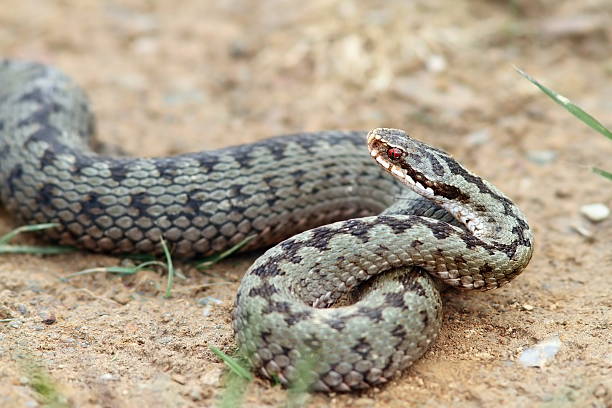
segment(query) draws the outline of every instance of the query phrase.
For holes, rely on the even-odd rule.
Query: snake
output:
[[[248,269],[240,283],[233,311],[233,328],[241,352],[259,374],[287,385],[305,383],[309,389],[326,392],[348,392],[382,385],[416,361],[436,338],[442,322],[441,291],[448,287],[486,291],[504,285],[523,271],[533,253],[533,234],[522,212],[509,198],[489,182],[467,170],[448,153],[421,142],[400,129],[380,128],[370,131],[321,131],[278,136],[253,143],[167,157],[147,158],[102,155],[95,151],[95,120],[85,92],[60,70],[38,62],[0,59],[0,202],[21,224],[54,223],[57,227],[45,232],[46,238],[62,244],[108,254],[159,253],[162,237],[176,256],[187,259],[208,256],[246,242],[243,251],[268,248]]]

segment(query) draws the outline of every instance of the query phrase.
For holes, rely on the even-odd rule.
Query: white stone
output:
[[[519,357],[519,361],[523,366],[530,367],[542,367],[552,360],[559,350],[561,346],[561,342],[558,334],[545,339],[522,352]]]
[[[604,220],[609,217],[610,213],[610,209],[605,205],[601,203],[590,204],[584,205],[580,208],[580,212],[588,219],[593,222],[599,222]]]

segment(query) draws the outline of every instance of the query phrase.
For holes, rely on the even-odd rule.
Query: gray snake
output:
[[[310,375],[313,390],[346,391],[382,384],[418,358],[437,335],[441,319],[440,295],[435,280],[460,288],[485,290],[499,287],[518,275],[530,260],[533,249],[532,233],[521,211],[496,187],[465,169],[448,154],[416,140],[396,129],[379,129],[369,132],[328,131],[281,136],[250,144],[164,158],[110,158],[93,153],[90,146],[95,125],[85,95],[70,79],[56,69],[37,63],[3,60],[0,64],[0,198],[6,209],[23,223],[57,223],[59,227],[48,232],[49,237],[59,243],[105,253],[157,253],[163,236],[176,256],[190,258],[214,254],[253,236],[245,250],[275,245],[254,262],[241,281],[234,310],[234,327],[238,343],[254,367],[263,375],[287,384]]]

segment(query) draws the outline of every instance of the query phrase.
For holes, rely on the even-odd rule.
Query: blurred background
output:
[[[537,249],[529,269],[507,288],[492,293],[447,295],[445,321],[440,339],[421,361],[382,391],[358,396],[314,397],[312,406],[401,407],[413,404],[432,406],[607,406],[612,397],[609,375],[612,359],[604,328],[609,321],[612,223],[609,217],[597,222],[580,213],[587,204],[612,205],[612,183],[590,172],[593,165],[612,171],[612,143],[582,124],[517,74],[516,65],[580,105],[610,127],[612,123],[612,5],[609,0],[308,0],[159,0],[2,0],[0,11],[0,46],[3,56],[37,60],[59,67],[87,90],[97,115],[99,139],[136,155],[166,155],[249,142],[274,135],[309,130],[396,127],[445,150],[505,191],[526,213],[536,233]],[[59,257],[44,259],[5,257],[0,262],[12,286],[5,286],[23,301],[54,304],[65,319],[55,338],[45,331],[12,330],[6,342],[36,341],[30,350],[45,360],[75,406],[153,406],[160,401],[172,401],[178,406],[210,405],[220,390],[221,363],[208,351],[208,345],[235,346],[229,323],[233,299],[241,274],[254,258],[215,268],[209,276],[194,274],[172,301],[149,294],[144,307],[137,297],[140,281],[106,276],[59,284],[56,276],[104,262],[104,256],[84,255],[82,259]],[[551,336],[559,336],[558,352],[545,369],[523,367],[518,360],[524,350]],[[8,354],[0,355],[10,402],[35,401]],[[282,390],[259,381],[247,398],[248,406],[276,406],[285,398]],[[63,339],[75,337],[74,329],[90,325],[89,342],[107,339],[99,348],[77,348],[73,356],[62,354]],[[220,300],[221,306],[204,318],[193,296],[203,293]],[[123,292],[122,302],[65,296],[72,286],[84,287],[104,300]],[[114,315],[120,310],[124,327],[97,321],[100,309]],[[10,214],[0,213],[0,233],[12,229]],[[224,276],[229,284],[200,289],[216,276]],[[43,293],[27,290],[32,278],[42,283]],[[171,345],[158,341],[160,336],[174,336]],[[147,351],[134,346],[141,337]]]

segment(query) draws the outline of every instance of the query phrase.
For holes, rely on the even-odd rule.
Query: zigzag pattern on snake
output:
[[[446,153],[409,137],[402,130],[377,129],[367,134],[363,132],[328,131],[281,136],[256,143],[166,158],[114,158],[97,155],[89,148],[94,127],[86,96],[73,82],[57,70],[37,63],[0,60],[0,198],[6,209],[23,223],[53,222],[60,225],[47,235],[60,243],[108,253],[157,252],[161,236],[170,244],[176,257],[193,257],[214,254],[254,235],[245,250],[274,245],[249,268],[239,288],[234,315],[234,327],[239,345],[262,375],[289,384],[306,371],[313,389],[325,391],[348,391],[382,384],[418,358],[435,338],[440,324],[440,299],[434,278],[454,287],[485,290],[501,286],[519,274],[529,262],[533,249],[532,233],[520,210],[491,184],[465,169]]]

